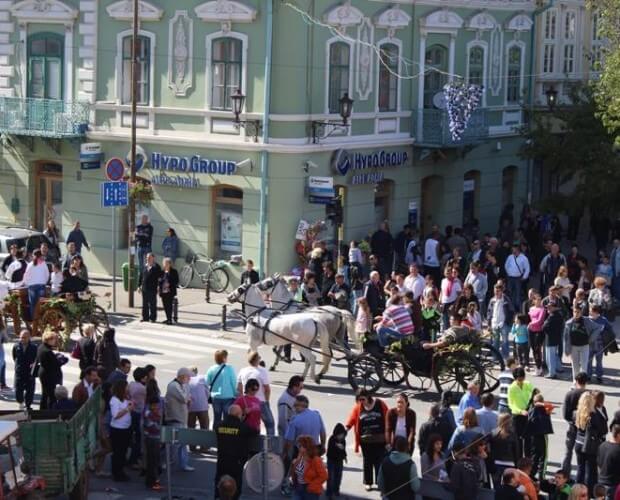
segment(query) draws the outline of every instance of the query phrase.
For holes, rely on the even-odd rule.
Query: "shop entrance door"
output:
[[[62,165],[42,163],[37,166],[35,183],[36,187],[35,212],[35,226],[37,229],[44,230],[48,219],[53,219],[57,227],[61,228],[62,204]]]
[[[375,222],[374,229],[376,230],[382,222],[388,221],[390,216],[390,202],[392,198],[392,181],[388,180],[384,180],[377,185],[375,189],[374,207],[375,211]]]

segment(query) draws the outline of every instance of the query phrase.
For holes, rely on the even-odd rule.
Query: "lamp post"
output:
[[[547,105],[550,111],[553,111],[557,103],[557,97],[558,93],[552,85],[545,93],[547,100]]]
[[[329,137],[337,128],[346,128],[350,127],[349,118],[351,117],[354,101],[349,97],[348,93],[345,92],[342,97],[338,101],[338,108],[339,114],[342,120],[340,121],[312,121],[312,139],[314,144],[318,143],[321,137]],[[326,127],[331,125],[334,128],[326,136],[322,135]]]
[[[232,110],[234,117],[234,125],[238,128],[242,127],[245,128],[247,133],[253,137],[254,142],[258,142],[258,135],[261,129],[261,125],[259,120],[241,120],[240,115],[244,107],[246,97],[239,88],[231,95],[232,106]]]

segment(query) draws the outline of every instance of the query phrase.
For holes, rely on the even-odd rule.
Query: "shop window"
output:
[[[233,255],[237,255],[242,253],[242,228],[243,192],[237,188],[226,186],[220,186],[215,189],[213,199],[214,209],[213,211],[215,219],[213,225],[213,257],[220,259],[228,259]]]
[[[374,227],[378,228],[381,223],[389,220],[390,216],[390,212],[394,181],[388,180],[384,180],[375,186],[374,211],[375,209],[375,223]]]
[[[28,38],[28,97],[46,99],[63,99],[63,71],[64,38],[60,35],[49,33],[39,33]]]
[[[211,94],[211,109],[232,110],[232,103],[231,96],[237,89],[241,89],[242,85],[242,55],[243,43],[240,39],[229,37],[220,38],[214,39],[212,43],[211,62],[211,79],[212,83]]]
[[[398,104],[398,85],[399,57],[399,50],[398,46],[392,43],[387,43],[380,46],[379,73],[379,90],[378,94],[379,104],[379,112],[385,112],[396,111]]]
[[[339,113],[339,101],[345,93],[350,93],[349,85],[350,81],[350,57],[351,49],[348,43],[340,41],[329,44],[329,78],[328,101],[328,107],[329,113]]]
[[[425,65],[426,71],[424,79],[424,108],[433,108],[433,98],[438,92],[443,91],[443,87],[447,82],[447,78],[446,74],[448,70],[448,51],[446,47],[439,45],[433,45],[426,51],[425,60]]]
[[[152,56],[151,52],[152,48],[151,37],[144,35],[139,35],[136,40],[137,62],[137,105],[149,105],[151,93],[151,74]],[[121,104],[130,104],[132,95],[132,51],[133,37],[130,33],[122,38],[122,63]]]

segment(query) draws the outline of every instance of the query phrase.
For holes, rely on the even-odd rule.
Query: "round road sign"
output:
[[[114,157],[107,161],[105,169],[106,176],[108,180],[116,182],[121,181],[124,175],[125,169],[125,164],[120,158]]]

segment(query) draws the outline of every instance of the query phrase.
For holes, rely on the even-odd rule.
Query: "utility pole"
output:
[[[135,186],[136,180],[136,126],[137,104],[137,73],[138,41],[139,5],[139,0],[133,0],[133,25],[132,48],[131,80],[132,84],[131,91],[131,122],[130,185]],[[135,257],[134,240],[136,209],[135,199],[129,196],[128,247],[128,305],[130,308],[134,307],[134,297],[133,276],[135,272]]]

